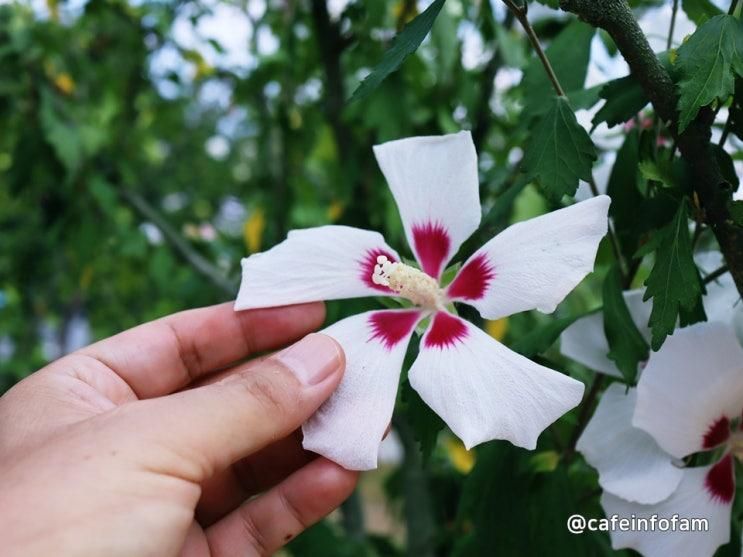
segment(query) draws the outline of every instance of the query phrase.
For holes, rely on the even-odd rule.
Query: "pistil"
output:
[[[393,262],[383,255],[379,255],[377,260],[372,277],[374,284],[386,286],[403,297],[417,305],[426,309],[437,310],[444,308],[446,300],[445,293],[440,289],[436,280],[420,270],[400,262]]]

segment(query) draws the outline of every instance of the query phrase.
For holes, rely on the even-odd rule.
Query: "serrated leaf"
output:
[[[604,331],[610,348],[607,357],[614,362],[628,384],[634,384],[637,376],[639,362],[647,360],[649,351],[648,345],[635,324],[629,311],[622,293],[622,285],[621,274],[617,267],[613,267],[606,276],[603,286],[603,307]]]
[[[599,94],[606,102],[596,113],[591,121],[594,129],[604,121],[610,127],[627,122],[642,110],[650,102],[641,86],[631,75],[608,82],[604,85]]]
[[[575,21],[564,28],[557,36],[548,47],[545,52],[561,85],[566,92],[583,90],[590,56],[590,44],[595,32],[594,28],[579,21]],[[525,70],[521,85],[524,92],[524,113],[529,119],[544,113],[549,109],[551,98],[554,94],[554,89],[539,58],[534,56],[530,61]]]
[[[724,12],[708,0],[682,0],[682,8],[688,17],[698,25],[702,24],[710,18],[723,14]]]
[[[558,200],[564,195],[574,195],[580,179],[587,181],[591,179],[592,166],[597,157],[595,148],[587,132],[578,122],[566,98],[553,96],[550,110],[538,121],[532,132],[532,139],[526,151],[523,161],[523,167],[529,180],[536,180],[550,197]]]
[[[678,50],[677,64],[681,76],[679,105],[679,132],[684,131],[688,125],[696,116],[700,108],[711,104],[716,100],[724,100],[734,92],[734,74],[743,75],[743,23],[730,15],[719,15],[710,19],[700,26]]]
[[[415,52],[431,29],[446,0],[435,0],[428,8],[409,22],[401,32],[397,35],[391,48],[385,52],[381,61],[355,90],[349,102],[357,101],[366,97],[377,88],[388,75],[398,69],[408,56]]]
[[[657,232],[657,238],[654,242],[656,260],[654,266],[645,282],[646,290],[643,300],[653,299],[653,304],[649,324],[652,331],[651,347],[655,352],[661,347],[667,335],[672,334],[681,310],[691,312],[698,303],[702,293],[702,285],[697,267],[694,262],[692,245],[688,228],[688,209],[687,202],[683,200],[671,222]]]

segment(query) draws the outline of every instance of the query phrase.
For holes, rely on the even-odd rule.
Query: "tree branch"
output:
[[[716,237],[739,292],[743,295],[743,227],[736,226],[730,217],[728,205],[732,195],[732,187],[724,178],[710,145],[711,131],[714,114],[709,108],[702,108],[697,117],[681,135],[677,130],[677,93],[671,77],[653,52],[632,11],[625,0],[560,0],[561,8],[577,15],[589,24],[606,30],[611,36],[635,77],[652,103],[656,112],[667,124],[678,145],[681,155],[689,164],[692,170],[694,187],[705,213],[706,220]]]
[[[232,298],[236,293],[238,285],[237,281],[233,281],[225,277],[223,273],[208,260],[191,247],[157,210],[149,204],[145,198],[133,191],[119,187],[118,191],[121,198],[143,217],[157,226],[165,238],[184,260],[188,263],[199,273],[206,278],[220,290]]]

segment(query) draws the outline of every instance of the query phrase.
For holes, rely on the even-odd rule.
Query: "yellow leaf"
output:
[[[506,334],[508,330],[508,318],[502,318],[497,320],[485,320],[485,329],[487,333],[498,341],[502,341]]]
[[[331,203],[328,208],[326,215],[329,221],[336,222],[342,215],[344,210],[344,206],[341,202],[336,200]]]
[[[68,73],[63,72],[53,77],[54,84],[59,91],[66,95],[70,95],[75,89],[75,82]]]
[[[475,453],[472,451],[468,451],[460,440],[455,438],[449,438],[446,442],[445,449],[453,467],[462,474],[466,474],[470,472],[474,466],[475,462]]]
[[[244,228],[244,239],[246,247],[249,253],[255,253],[261,250],[263,233],[266,225],[266,221],[264,211],[260,208],[256,208],[252,212],[249,218],[245,221]]]

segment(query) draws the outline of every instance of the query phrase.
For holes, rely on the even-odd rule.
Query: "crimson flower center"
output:
[[[385,286],[424,309],[435,310],[443,310],[446,304],[446,296],[436,280],[422,271],[401,262],[393,262],[383,255],[379,255],[371,279],[374,284]]]

